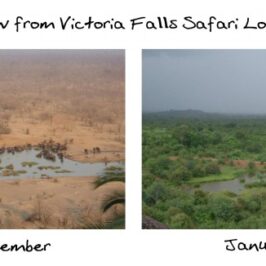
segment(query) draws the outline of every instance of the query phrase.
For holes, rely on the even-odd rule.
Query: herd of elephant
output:
[[[94,154],[101,153],[101,149],[98,147],[93,147],[92,151],[90,151]],[[89,150],[88,149],[84,149],[84,153],[87,154],[89,154]]]
[[[2,154],[6,152],[9,153],[15,154],[26,150],[30,150],[34,149],[39,151],[36,156],[38,158],[43,158],[51,161],[55,161],[57,157],[62,162],[63,162],[68,146],[68,142],[65,142],[62,144],[51,139],[49,140],[45,140],[36,145],[29,144],[23,145],[18,145],[10,147],[1,147],[0,150],[0,154]],[[94,154],[101,153],[101,149],[98,147],[93,147],[91,151],[87,150],[89,149],[84,149],[84,153],[87,154],[92,153]],[[70,140],[69,143],[73,143],[73,140]]]

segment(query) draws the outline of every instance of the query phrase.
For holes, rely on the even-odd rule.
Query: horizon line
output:
[[[171,112],[190,112],[188,111],[199,112],[209,114],[213,114],[230,115],[266,115],[266,110],[263,114],[263,112],[250,113],[252,112],[228,112],[210,111],[205,111],[197,109],[170,109],[166,110],[158,110],[154,111],[150,110],[142,110],[142,113],[154,113]]]

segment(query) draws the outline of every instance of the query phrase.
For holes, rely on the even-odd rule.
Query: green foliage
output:
[[[200,190],[196,190],[194,193],[194,204],[197,205],[203,204],[207,204],[208,200],[208,194]]]
[[[180,228],[180,229],[184,228],[189,229],[194,227],[193,223],[190,217],[184,213],[182,212],[178,213],[174,214],[176,215],[170,216],[169,222],[173,228]]]
[[[221,172],[219,165],[215,162],[212,162],[208,164],[205,169],[206,173],[206,175],[218,174],[222,173]]]
[[[181,167],[176,169],[170,174],[170,178],[173,182],[178,184],[179,183],[183,181],[185,181],[189,179],[192,175],[191,170],[190,172],[187,168],[183,167]]]
[[[251,144],[246,148],[248,152],[253,153],[260,153],[263,149],[262,145],[261,145],[258,143],[253,143]]]
[[[158,200],[165,200],[167,197],[167,193],[168,193],[167,189],[163,184],[161,181],[155,181],[144,191],[143,198],[145,203],[149,205],[151,205],[155,204]]]
[[[209,211],[213,217],[214,219],[218,220],[220,219],[224,221],[233,220],[235,219],[236,211],[236,205],[235,200],[228,196],[222,193],[216,193],[212,195],[211,196],[208,202]]]
[[[157,176],[161,176],[161,177],[165,176],[165,172],[166,174],[167,170],[169,170],[171,165],[171,161],[165,157],[158,157],[157,159],[149,162],[148,164],[150,168],[150,172],[154,175]]]
[[[143,213],[152,217],[172,228],[266,228],[266,163],[266,117],[256,117],[212,115],[205,115],[199,112],[190,112],[179,113],[174,111],[167,113],[143,115]],[[226,191],[207,193],[201,190],[201,183],[238,179],[244,188],[240,193],[236,194]],[[250,176],[250,179],[246,179],[246,175]]]
[[[251,160],[248,164],[248,168],[251,169],[255,169],[256,166],[254,162],[252,161]]]

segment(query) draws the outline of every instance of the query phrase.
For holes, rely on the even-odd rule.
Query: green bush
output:
[[[209,175],[216,174],[220,174],[221,172],[219,165],[215,162],[210,162],[212,163],[207,164],[205,170],[206,174]]]
[[[159,200],[164,200],[167,198],[168,192],[168,191],[165,185],[160,181],[154,181],[145,191],[144,189],[143,198],[144,202],[148,205],[150,205],[154,204]]]

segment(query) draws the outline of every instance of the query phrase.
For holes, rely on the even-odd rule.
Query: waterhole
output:
[[[101,162],[91,163],[86,163],[74,161],[66,158],[62,161],[57,158],[55,161],[48,160],[43,158],[37,158],[36,155],[40,152],[35,150],[23,150],[25,151],[17,152],[14,154],[6,152],[0,155],[0,178],[4,179],[21,178],[39,178],[43,177],[76,176],[99,176],[103,174],[106,167],[114,166],[117,167],[124,167],[124,162],[111,162],[106,164]]]

